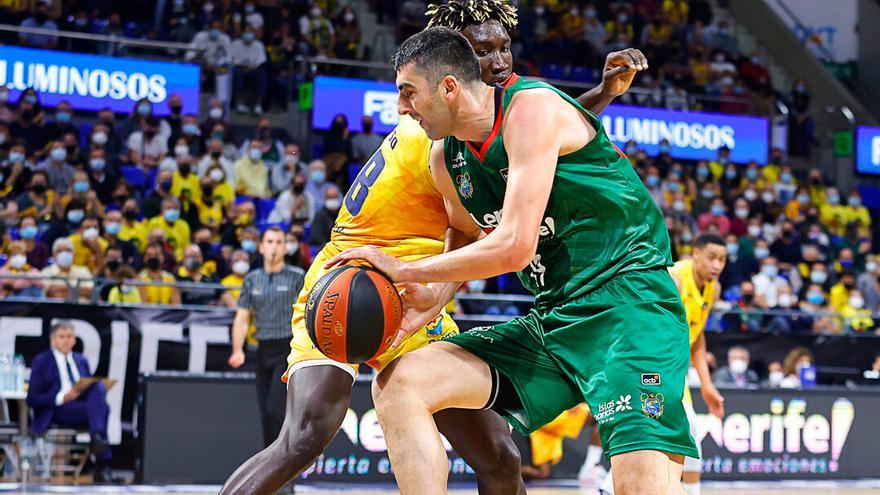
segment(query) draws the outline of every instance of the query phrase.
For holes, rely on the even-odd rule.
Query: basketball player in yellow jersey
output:
[[[679,290],[689,324],[689,339],[691,351],[691,361],[699,376],[702,395],[709,409],[710,413],[720,418],[724,415],[723,398],[713,384],[706,360],[705,326],[713,305],[720,295],[721,289],[718,279],[726,264],[727,252],[725,241],[716,234],[704,234],[695,239],[691,259],[679,261],[669,270]],[[701,463],[700,459],[685,457],[682,479],[684,489],[691,495],[700,495],[700,483]],[[690,426],[691,435],[697,440],[696,417],[690,390],[686,383],[683,400]],[[701,455],[701,447],[699,441],[696,447]]]

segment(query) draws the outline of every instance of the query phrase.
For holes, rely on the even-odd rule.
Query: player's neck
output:
[[[474,143],[482,143],[487,140],[492,132],[495,120],[495,88],[480,84],[476,90],[462,92],[462,98],[457,113],[456,119],[459,123],[453,134],[457,139],[464,141],[470,141]]]
[[[701,276],[697,270],[693,270],[693,275],[694,281],[697,288],[701,293],[709,281]]]

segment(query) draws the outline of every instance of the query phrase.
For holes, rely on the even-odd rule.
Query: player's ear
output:
[[[450,96],[456,93],[459,89],[459,82],[453,75],[447,75],[442,78],[440,84],[443,97],[444,96]]]

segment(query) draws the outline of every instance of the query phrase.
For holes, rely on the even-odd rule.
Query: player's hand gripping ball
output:
[[[342,363],[359,364],[370,360],[384,353],[392,343],[402,322],[402,303],[396,287],[385,275],[371,267],[346,265],[333,269],[320,278],[311,291],[306,302],[305,323],[309,335],[316,348],[329,358]]]

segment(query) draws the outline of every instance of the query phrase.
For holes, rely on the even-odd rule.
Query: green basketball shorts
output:
[[[527,435],[556,418],[563,411],[585,400],[597,421],[606,457],[635,450],[654,450],[694,457],[698,455],[682,402],[685,377],[689,361],[688,326],[677,289],[666,268],[652,270],[627,272],[616,276],[589,294],[542,312],[534,309],[526,316],[490,327],[479,327],[447,339],[487,362],[515,391],[518,401],[509,401],[497,410],[520,433]]]

